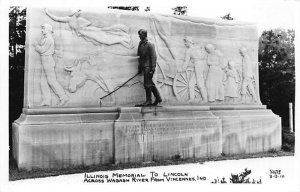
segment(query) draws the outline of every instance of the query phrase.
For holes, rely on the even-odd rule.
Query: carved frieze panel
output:
[[[157,65],[154,76],[154,80],[163,99],[163,105],[196,105],[225,104],[260,104],[258,81],[257,44],[256,25],[249,23],[222,21],[199,18],[182,17],[167,15],[144,14],[122,11],[69,10],[48,8],[42,9],[29,9],[27,32],[25,100],[25,107],[89,107],[104,106],[132,106],[145,100],[142,75],[138,75],[119,89],[121,85],[137,73],[138,67],[137,47],[139,43],[138,30],[144,27],[148,32],[148,40],[154,44],[157,55]],[[99,99],[117,89],[117,91],[101,100]]]

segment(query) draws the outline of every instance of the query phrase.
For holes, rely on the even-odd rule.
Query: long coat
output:
[[[149,72],[153,72],[152,74],[154,73],[156,65],[157,58],[154,45],[146,40],[142,41],[141,40],[138,47],[138,51],[137,55],[139,56],[139,70],[144,72],[144,86],[147,87],[155,86],[155,85],[152,80],[152,75],[149,75]]]
[[[156,64],[156,62],[157,58],[155,49],[154,44],[146,40],[144,41],[140,41],[138,48],[138,51],[137,55],[139,56],[139,67],[141,67],[141,69],[146,68],[144,67],[149,67],[150,69],[155,70]]]

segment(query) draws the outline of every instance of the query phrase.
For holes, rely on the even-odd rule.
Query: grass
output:
[[[282,150],[287,151],[289,151],[294,152],[295,144],[295,133],[291,133],[286,129],[283,128],[282,135]]]
[[[203,163],[209,161],[235,160],[237,159],[260,158],[267,157],[294,156],[294,149],[295,137],[294,133],[288,133],[287,129],[283,128],[282,137],[282,149],[278,151],[279,150],[272,149],[267,152],[264,152],[252,154],[227,155],[223,153],[217,157],[211,157],[195,159],[196,158],[188,159],[183,159],[179,156],[174,158],[171,160],[141,163],[121,164],[116,165],[112,164],[108,165],[96,165],[90,166],[72,167],[61,169],[34,169],[30,171],[18,170],[16,163],[11,159],[13,159],[10,155],[9,168],[9,180],[12,181],[24,179],[38,178],[45,177],[63,175],[67,174],[84,173],[100,171],[119,170],[124,169],[145,167],[156,166],[175,165],[193,163]]]

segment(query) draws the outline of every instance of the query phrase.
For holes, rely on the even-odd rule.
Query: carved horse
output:
[[[65,67],[65,70],[71,72],[70,75],[70,79],[68,89],[69,87],[69,91],[73,93],[77,91],[77,89],[81,87],[85,84],[87,80],[90,80],[98,84],[101,89],[107,93],[111,92],[114,90],[112,84],[112,82],[108,79],[103,78],[103,76],[101,72],[92,68],[83,68],[82,65],[85,62],[89,62],[87,61],[75,60],[75,61],[72,66]],[[113,104],[115,101],[115,95],[113,94],[111,96]]]

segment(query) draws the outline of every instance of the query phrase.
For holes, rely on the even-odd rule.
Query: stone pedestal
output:
[[[13,153],[19,168],[29,169],[36,168],[61,168],[77,166],[84,166],[104,164],[109,164],[113,163],[113,132],[114,122],[118,115],[116,107],[108,109],[91,109],[87,110],[83,109],[46,109],[24,110],[20,118],[13,123]]]
[[[222,120],[222,152],[226,155],[249,153],[266,152],[272,150],[281,150],[281,117],[274,115],[271,110],[264,109],[265,106],[236,106],[238,107],[230,106],[223,106],[221,107],[212,107],[212,113],[218,117]]]
[[[13,123],[13,153],[19,167],[24,169],[43,168],[62,168],[66,167],[141,162],[208,157],[230,154],[252,153],[277,149],[281,146],[281,119],[262,105],[259,96],[258,49],[257,26],[253,23],[209,19],[124,11],[107,11],[92,9],[74,11],[66,9],[28,8],[26,18],[26,49],[25,62],[24,109],[19,119]],[[151,85],[156,87],[162,98],[162,107],[129,107],[145,101],[144,75],[149,78],[149,74],[137,74],[139,66],[149,64],[156,66]],[[139,49],[140,41],[138,32],[142,28],[147,31],[148,42],[143,41],[144,50]]]
[[[221,119],[212,114],[208,107],[195,107],[185,106],[183,107],[166,107],[142,108],[126,108],[121,110],[120,117],[115,124],[115,159],[116,163],[142,162],[172,159],[180,159],[195,158],[217,156],[222,152],[222,128]]]
[[[14,157],[17,161],[19,168],[29,169],[36,168],[63,168],[67,167],[127,163],[138,163],[142,162],[219,156],[221,153],[228,154],[254,153],[281,148],[281,126],[280,118],[274,115],[270,110],[266,110],[264,106],[171,106],[169,107],[149,107],[145,108],[135,107],[126,107],[99,109],[66,109],[62,110],[46,109],[24,110],[22,115],[13,125]]]

